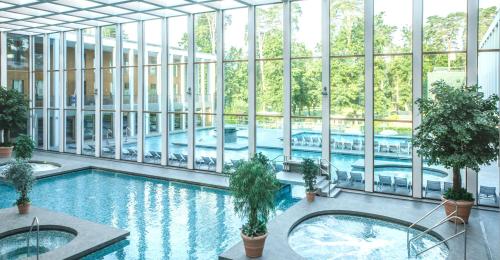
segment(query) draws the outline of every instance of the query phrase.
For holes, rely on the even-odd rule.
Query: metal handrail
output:
[[[466,260],[466,252],[467,252],[466,248],[466,244],[467,240],[466,233],[467,229],[466,228],[465,221],[461,218],[455,215],[451,215],[444,219],[444,221],[438,225],[432,228],[434,228],[448,221],[453,220],[454,220],[456,226],[455,233],[455,234],[439,242],[428,248],[416,253],[415,256],[418,256],[450,240],[463,234],[464,236],[464,242],[463,249],[464,247],[463,254],[463,259]],[[463,225],[463,230],[457,233],[457,220],[459,220]],[[432,229],[427,229],[430,230]]]
[[[328,192],[328,197],[330,197],[331,191],[331,184],[333,183],[332,178],[331,171],[330,169],[327,171],[322,168],[323,164],[323,162],[326,162],[327,165],[332,168],[338,171],[339,169],[329,161],[321,158],[320,160],[319,158],[319,167],[320,171],[321,171],[327,174],[328,176],[329,181]]]
[[[30,227],[27,238],[27,257],[29,257],[30,253],[30,241],[31,233],[33,229],[35,223],[36,223],[37,233],[36,242],[37,252],[36,259],[38,260],[39,258],[39,221],[37,217],[34,217],[34,218]]]

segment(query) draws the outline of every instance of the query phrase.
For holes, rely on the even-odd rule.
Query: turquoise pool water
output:
[[[117,243],[86,257],[86,259],[213,259],[240,240],[240,231],[241,221],[234,212],[231,197],[228,191],[181,183],[139,177],[99,170],[85,170],[39,180],[30,195],[33,205],[61,212],[91,221],[120,228],[130,231],[130,236],[125,240]],[[11,207],[16,198],[14,190],[9,186],[0,182],[0,208]],[[300,199],[291,196],[291,192],[285,190],[277,197],[278,215]],[[44,220],[40,219],[42,225]]]

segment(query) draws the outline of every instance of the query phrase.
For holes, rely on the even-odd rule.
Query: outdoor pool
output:
[[[80,218],[130,231],[130,235],[127,239],[112,245],[86,257],[86,259],[213,259],[240,240],[240,231],[241,221],[233,210],[232,197],[228,191],[200,186],[133,176],[101,170],[83,170],[76,172],[42,179],[38,181],[30,195],[33,205],[68,214]],[[16,198],[14,190],[9,186],[0,182],[0,208],[11,207]],[[278,215],[301,199],[292,197],[290,190],[282,190],[277,199]],[[43,225],[44,220],[40,218],[40,224]]]

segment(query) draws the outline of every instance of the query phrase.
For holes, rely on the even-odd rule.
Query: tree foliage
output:
[[[6,170],[1,173],[7,178],[5,179],[11,183],[19,194],[19,198],[16,203],[18,205],[22,205],[30,202],[28,195],[32,188],[35,182],[35,177],[34,177],[31,165],[27,162],[23,160],[17,160],[15,161],[9,162]]]
[[[317,166],[312,159],[303,159],[301,166],[303,175],[303,177],[307,193],[308,192],[314,192],[316,183],[318,169]]]
[[[35,146],[35,142],[32,140],[30,136],[23,134],[21,134],[17,139],[14,148],[15,158],[19,160],[27,160],[31,159]]]
[[[3,141],[6,145],[10,145],[11,133],[16,133],[21,131],[25,129],[28,118],[28,101],[25,96],[21,93],[14,89],[8,89],[4,87],[0,87],[0,127],[3,132]]]

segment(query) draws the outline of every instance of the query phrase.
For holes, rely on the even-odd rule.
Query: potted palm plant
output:
[[[255,157],[248,161],[240,163],[235,170],[229,177],[229,186],[233,196],[235,212],[247,221],[242,227],[241,233],[247,257],[261,257],[267,235],[267,224],[270,214],[274,212],[275,206],[275,194],[279,187],[279,183],[268,165],[264,164],[261,156]]]
[[[301,165],[306,192],[306,197],[308,202],[313,202],[315,198],[315,190],[317,174],[317,167],[313,160],[311,159],[304,159]]]
[[[14,146],[14,150],[15,158],[19,160],[30,160],[32,156],[34,148],[35,148],[35,144],[31,137],[27,135],[22,134],[20,135],[19,135]]]
[[[9,163],[7,169],[3,171],[3,175],[4,174],[7,181],[11,183],[19,194],[19,197],[15,204],[17,205],[20,214],[28,214],[31,202],[28,195],[32,188],[35,180],[31,166],[27,162],[23,160],[17,160]]]
[[[23,94],[14,89],[8,89],[4,87],[0,87],[0,158],[10,158],[12,153],[13,147],[11,140],[11,134],[19,132],[25,129],[28,118],[28,102]]]
[[[497,127],[499,123],[499,116],[497,106],[499,98],[495,95],[486,98],[477,86],[453,87],[442,81],[433,84],[432,96],[420,99],[416,101],[422,116],[422,124],[417,128],[417,132],[413,139],[413,145],[418,149],[417,153],[431,165],[442,165],[448,169],[452,169],[453,179],[452,189],[445,191],[443,199],[447,201],[445,205],[446,214],[450,216],[457,207],[457,216],[461,217],[467,223],[474,200],[473,195],[461,186],[461,179],[460,170],[467,168],[479,172],[481,165],[489,164],[497,159],[499,154],[499,131]]]

